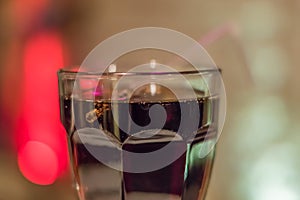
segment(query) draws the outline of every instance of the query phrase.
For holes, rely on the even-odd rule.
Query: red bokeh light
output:
[[[18,157],[18,162],[20,170],[25,177],[32,182],[36,184],[45,185],[51,184],[56,180],[58,173],[59,168],[59,164],[57,156],[54,150],[46,144],[41,142],[33,141],[29,141],[19,150]]]
[[[63,53],[61,36],[56,31],[44,31],[32,36],[26,43],[24,50],[24,72],[23,95],[22,103],[23,107],[17,134],[17,140],[19,163],[20,170],[27,179],[35,183],[44,185],[53,183],[58,176],[67,169],[68,162],[67,145],[65,131],[60,122],[59,109],[57,75],[57,70],[63,66]]]

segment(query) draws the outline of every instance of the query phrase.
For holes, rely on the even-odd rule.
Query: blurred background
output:
[[[300,0],[277,1],[269,0],[257,0],[249,1],[233,0],[221,1],[213,0],[207,1],[191,0],[183,1],[177,0],[151,1],[129,0],[124,1],[108,0],[93,0],[89,1],[69,0],[2,0],[0,4],[0,132],[0,200],[32,200],[41,199],[74,200],[75,196],[72,187],[67,158],[64,132],[59,122],[59,112],[57,90],[56,72],[61,66],[80,65],[85,57],[97,44],[113,34],[136,27],[155,26],[170,28],[186,34],[198,41],[204,46],[215,61],[222,69],[228,99],[226,123],[218,143],[216,160],[208,193],[207,200],[300,200],[300,134],[300,108],[298,104],[300,100],[299,58],[300,46],[300,28],[298,20],[300,16]],[[33,166],[28,161],[39,163]],[[41,142],[29,142],[34,139]]]

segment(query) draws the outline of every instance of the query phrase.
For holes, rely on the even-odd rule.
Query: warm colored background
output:
[[[33,200],[44,199],[69,200],[74,199],[69,176],[65,175],[61,177],[51,186],[37,186],[27,181],[18,170],[15,139],[16,125],[20,109],[23,105],[21,100],[22,96],[24,71],[22,62],[24,49],[28,40],[42,30],[53,30],[62,35],[64,59],[64,65],[75,65],[80,64],[89,51],[104,39],[115,33],[135,27],[152,26],[159,26],[178,30],[202,42],[217,64],[222,67],[228,98],[228,110],[226,123],[218,145],[217,157],[209,190],[207,200],[300,200],[300,194],[300,144],[300,108],[298,103],[300,99],[299,59],[300,45],[300,28],[299,24],[300,12],[300,0],[275,1],[271,0],[256,0],[252,1],[230,0],[223,1],[211,0],[207,1],[191,0],[154,0],[150,1],[132,0],[121,1],[111,0],[72,1],[68,0],[1,0],[0,5],[0,64],[0,176],[0,200]],[[45,70],[42,65],[40,70]]]

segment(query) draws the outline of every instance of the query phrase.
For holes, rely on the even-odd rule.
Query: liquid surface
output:
[[[73,167],[77,189],[82,200],[99,200],[104,199],[127,200],[144,199],[142,200],[163,199],[199,200],[204,199],[211,171],[214,155],[214,150],[204,157],[200,153],[214,142],[215,133],[212,129],[208,133],[208,125],[213,124],[217,109],[217,98],[202,98],[195,101],[190,100],[178,102],[137,102],[128,103],[122,102],[114,103],[73,100],[65,98],[63,104],[62,120],[66,129],[69,133]],[[169,145],[168,154],[151,160],[141,160],[137,158],[128,156],[122,152],[145,153],[154,152],[165,147]],[[140,173],[131,172],[142,166],[149,166],[154,163],[158,163],[173,157],[174,162],[152,171]],[[156,121],[159,117],[151,118],[151,107],[160,105],[165,111],[165,122]],[[194,120],[198,114],[196,127],[192,128],[187,123],[183,129],[180,125]],[[178,152],[183,152],[180,156],[174,157]],[[119,169],[134,169],[128,172]],[[103,161],[114,167],[112,168],[103,163]],[[186,118],[183,123],[181,117]],[[194,109],[195,104],[199,109]],[[102,162],[98,161],[99,155]],[[185,111],[183,115],[181,109]],[[210,139],[205,139],[208,135]],[[117,124],[113,119],[117,120]]]

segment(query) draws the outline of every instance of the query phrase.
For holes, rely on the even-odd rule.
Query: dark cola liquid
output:
[[[213,149],[209,154],[201,155],[204,149],[210,147],[214,143],[216,135],[215,130],[207,126],[213,127],[217,117],[217,98],[201,98],[197,100],[189,100],[173,102],[117,102],[110,103],[98,101],[92,101],[72,100],[65,97],[63,104],[62,120],[69,133],[73,168],[80,198],[84,200],[135,200],[170,199],[195,200],[204,199],[211,172],[214,155]],[[142,154],[156,151],[165,147],[169,144],[169,150],[167,155],[147,160],[129,156],[124,151]],[[151,119],[151,108],[158,105],[166,111],[162,114],[165,118],[164,124],[158,121],[161,116],[155,116]],[[141,166],[146,168],[154,163],[162,163],[167,158],[175,161],[154,170],[140,172]],[[195,128],[189,127],[189,121],[197,120]],[[179,127],[183,123],[188,123],[183,127]],[[180,119],[184,115],[185,121]],[[184,114],[180,110],[185,110]]]

